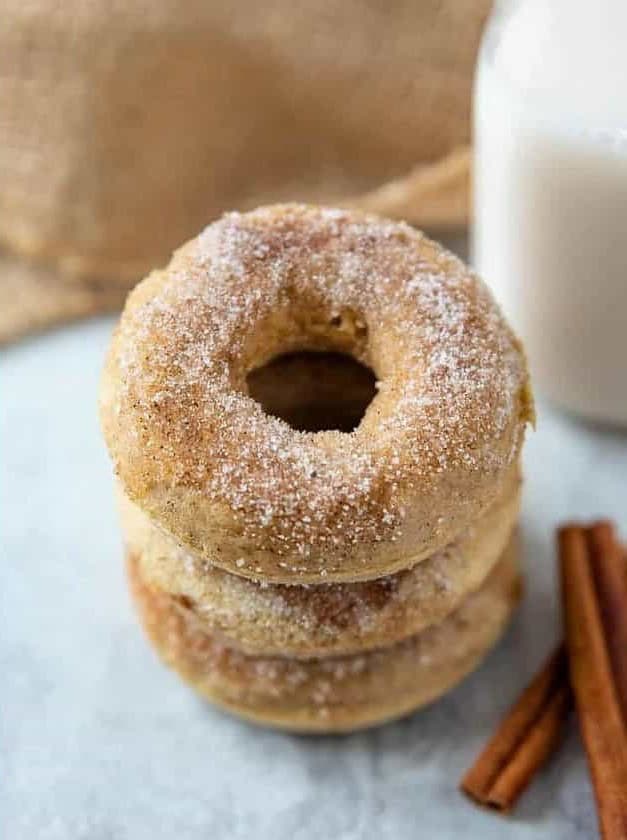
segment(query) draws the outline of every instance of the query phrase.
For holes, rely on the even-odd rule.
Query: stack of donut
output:
[[[484,285],[455,257],[409,226],[359,214],[301,205],[278,205],[243,214],[229,213],[177,251],[167,268],[152,273],[131,293],[111,346],[103,379],[101,405],[104,432],[117,474],[130,584],[146,632],[162,658],[211,701],[248,719],[298,731],[342,731],[375,724],[410,712],[447,691],[479,663],[504,630],[521,592],[515,538],[520,492],[519,460],[526,425],[534,416],[522,349]],[[274,380],[275,402],[283,404],[282,417],[271,413],[251,395],[251,377],[278,358],[304,351],[346,354],[369,368],[376,379],[376,393],[353,431],[326,429],[318,417],[306,431],[282,418],[296,415],[305,390],[294,372]],[[311,380],[332,380],[333,356]],[[351,405],[351,382],[342,385],[346,403]]]

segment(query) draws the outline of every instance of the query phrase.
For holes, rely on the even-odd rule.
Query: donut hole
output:
[[[337,352],[313,351],[300,351],[279,355],[264,365],[251,371],[246,378],[249,395],[259,403],[267,414],[280,418],[297,431],[315,432],[333,430],[349,433],[359,425],[370,403],[376,394],[376,378],[371,370],[348,354]]]

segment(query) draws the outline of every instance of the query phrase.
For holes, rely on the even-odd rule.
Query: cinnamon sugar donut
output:
[[[306,658],[362,652],[391,645],[416,634],[446,618],[471,593],[480,587],[503,553],[515,529],[520,503],[520,478],[517,471],[507,481],[503,492],[483,516],[445,548],[408,570],[368,582],[307,585],[292,585],[256,583],[209,565],[199,557],[180,547],[121,493],[120,504],[127,551],[133,557],[146,584],[168,593],[173,600],[194,614],[201,628],[229,646],[250,655],[271,655]]]
[[[172,537],[211,564],[249,578],[284,583],[367,580],[409,568],[454,540],[492,505],[518,458],[526,424],[533,416],[523,352],[486,287],[459,260],[409,226],[359,214],[299,205],[280,205],[223,217],[178,251],[166,269],[154,272],[131,293],[108,355],[102,390],[102,419],[105,436],[125,493]],[[354,432],[299,432],[264,411],[247,393],[247,374],[278,355],[304,349],[346,352],[374,370],[378,391]]]
[[[512,542],[495,568],[479,590],[471,595],[444,621],[397,645],[367,653],[305,661],[274,657],[250,657],[227,646],[206,632],[193,613],[181,607],[174,597],[143,582],[137,561],[130,555],[127,564],[132,593],[146,632],[162,659],[203,695],[218,705],[254,722],[299,731],[320,732],[347,731],[374,725],[406,714],[430,702],[451,688],[478,665],[503,631],[519,598],[521,585],[516,562],[516,543]]]

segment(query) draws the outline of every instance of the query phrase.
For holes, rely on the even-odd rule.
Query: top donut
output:
[[[409,226],[353,212],[293,204],[265,207],[246,214],[228,213],[175,253],[167,268],[151,273],[130,295],[110,349],[103,378],[101,410],[105,438],[125,493],[170,535],[211,563],[244,577],[287,583],[364,580],[408,568],[438,550],[469,526],[494,501],[517,462],[525,426],[534,417],[524,353],[486,287],[461,261]],[[373,369],[379,389],[355,431],[299,432],[264,411],[247,393],[246,374],[279,354],[305,349],[342,351]]]

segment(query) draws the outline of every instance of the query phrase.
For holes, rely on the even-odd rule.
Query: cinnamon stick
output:
[[[624,555],[624,550],[616,538],[612,523],[602,520],[592,525],[588,530],[588,535],[594,579],[609,657],[625,725],[627,726],[627,566]]]
[[[627,732],[623,718],[602,623],[602,611],[599,607],[600,590],[596,589],[591,559],[590,541],[583,527],[572,525],[558,529],[558,539],[562,592],[571,684],[574,692],[580,728],[589,763],[597,805],[599,824],[602,836],[608,840],[627,839]]]
[[[509,811],[537,771],[546,761],[555,747],[572,704],[572,692],[569,682],[566,645],[561,643],[503,720],[496,732],[461,782],[461,789],[475,802],[501,812]],[[598,613],[610,669],[623,722],[627,727],[627,549],[618,543],[611,523],[604,520],[579,530],[583,536],[583,548],[577,536],[579,547],[587,555],[593,587],[591,595],[598,604]]]
[[[547,760],[559,740],[572,703],[572,697],[568,681],[568,668],[565,648],[562,643],[550,657],[503,720],[496,732],[461,782],[461,790],[478,804],[502,812],[509,812],[536,772]]]

